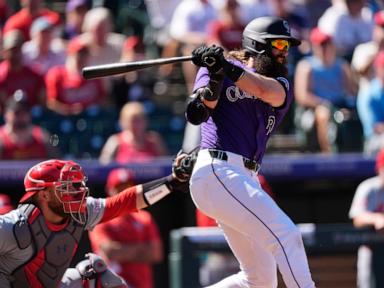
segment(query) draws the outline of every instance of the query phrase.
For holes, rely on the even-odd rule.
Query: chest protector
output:
[[[20,219],[14,228],[14,234],[17,242],[20,249],[24,249],[33,244],[34,252],[32,257],[14,271],[12,275],[13,276],[12,287],[19,288],[29,287],[29,282],[23,269],[34,260],[38,254],[44,250],[45,254],[44,263],[37,270],[35,274],[37,278],[43,287],[57,287],[58,284],[66,270],[69,266],[84,230],[84,226],[78,223],[71,218],[65,228],[59,231],[51,231],[47,226],[44,218],[40,211],[38,215],[32,222],[28,220],[37,206],[30,204],[24,204],[18,207],[20,214]]]

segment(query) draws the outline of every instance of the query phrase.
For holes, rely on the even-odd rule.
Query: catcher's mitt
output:
[[[178,153],[172,164],[172,172],[180,182],[186,182],[190,179],[192,172],[193,168],[197,158],[198,148],[194,148],[190,153],[187,153],[181,150]]]

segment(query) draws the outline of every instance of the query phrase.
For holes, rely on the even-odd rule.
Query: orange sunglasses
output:
[[[290,42],[288,40],[280,39],[276,39],[271,41],[271,46],[279,50],[286,51],[288,51],[290,47]]]

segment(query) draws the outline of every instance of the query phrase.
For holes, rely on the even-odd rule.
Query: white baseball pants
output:
[[[244,167],[242,156],[228,152],[224,152],[229,156],[227,161],[212,158],[208,150],[204,149],[199,152],[190,183],[192,198],[196,206],[209,216],[216,219],[221,227],[229,245],[240,264],[241,272],[231,276],[212,286],[216,288],[227,287],[235,287],[270,288],[277,287],[277,276],[276,263],[283,277],[285,283],[288,288],[310,288],[315,287],[311,277],[305,251],[300,232],[287,215],[280,209],[272,198],[262,189],[255,173]]]

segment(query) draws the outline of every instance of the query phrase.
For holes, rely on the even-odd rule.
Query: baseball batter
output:
[[[190,182],[192,197],[197,207],[209,216],[216,219],[222,229],[228,243],[239,262],[241,271],[210,287],[277,287],[277,265],[287,287],[314,288],[300,232],[290,219],[261,187],[257,175],[265,152],[268,139],[280,124],[292,101],[291,88],[287,79],[286,57],[290,46],[299,46],[300,41],[291,36],[288,23],[282,19],[274,17],[260,17],[250,22],[243,31],[242,50],[229,52],[228,61],[223,55],[223,48],[215,46],[196,48],[192,54],[194,64],[201,67],[196,78],[193,97],[187,108],[186,116],[192,124],[201,124],[201,146]]]
[[[81,166],[75,162],[54,159],[39,163],[31,168],[26,174],[24,184],[26,192],[20,201],[20,206],[8,213],[0,216],[0,288],[12,287],[16,288],[35,287],[45,287],[49,288],[58,286],[76,251],[81,237],[85,230],[92,229],[95,225],[146,207],[160,200],[172,191],[185,189],[185,185],[191,166],[191,161],[187,161],[188,167],[180,169],[187,158],[186,154],[180,154],[174,162],[173,174],[144,184],[131,187],[124,190],[117,195],[105,199],[89,197],[85,174]],[[65,285],[70,285],[67,280]]]

